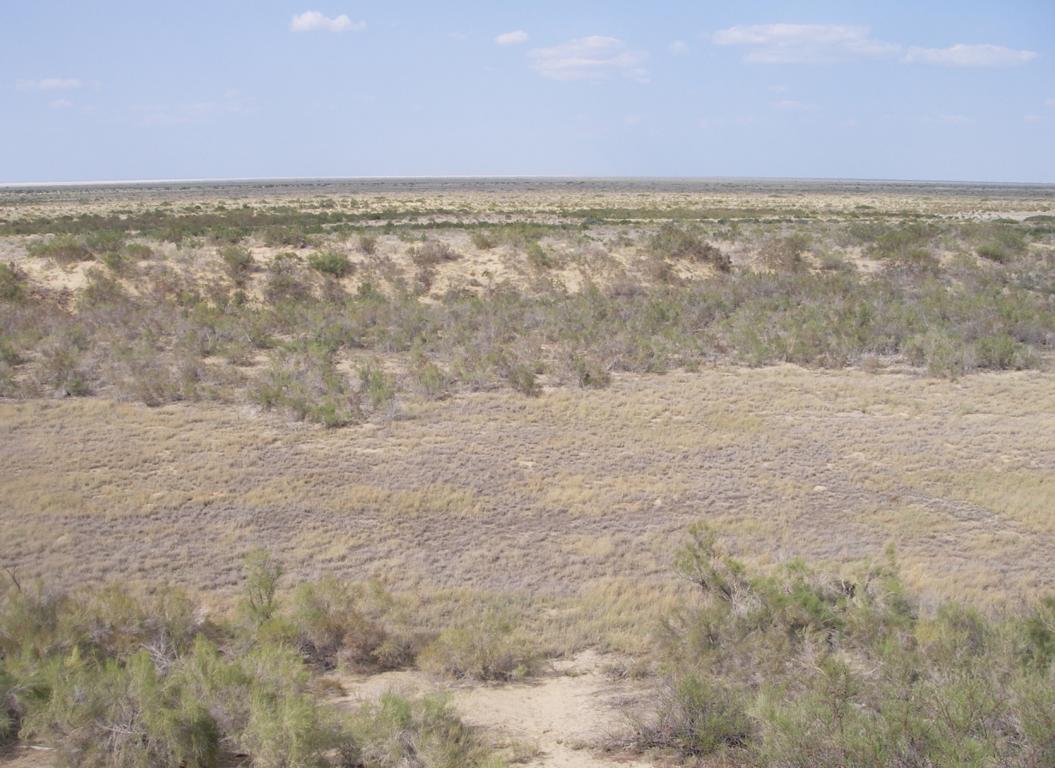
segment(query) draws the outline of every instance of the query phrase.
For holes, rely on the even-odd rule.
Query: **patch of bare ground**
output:
[[[548,674],[526,682],[480,685],[444,683],[420,671],[399,671],[364,677],[336,676],[346,693],[338,700],[342,706],[351,708],[374,701],[387,691],[410,696],[437,692],[446,694],[465,722],[482,729],[520,764],[542,768],[610,768],[615,765],[631,768],[641,768],[652,765],[651,761],[627,755],[602,754],[603,745],[619,737],[628,728],[628,711],[640,706],[648,690],[642,685],[614,679],[604,671],[608,658],[593,651],[585,651],[572,658],[554,662]]]

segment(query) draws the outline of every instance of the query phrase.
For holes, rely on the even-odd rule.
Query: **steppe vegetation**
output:
[[[581,766],[612,760],[712,766],[1044,766],[1055,764],[1055,520],[1055,201],[1047,188],[816,188],[544,183],[373,188],[247,187],[0,191],[0,654],[0,732],[19,765],[489,766],[545,763],[556,742],[523,740],[460,706],[467,691],[529,693],[586,653],[597,653],[619,695],[620,729],[591,735]],[[364,685],[394,674],[421,689],[358,697]]]

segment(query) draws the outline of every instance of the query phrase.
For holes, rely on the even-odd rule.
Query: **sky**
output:
[[[718,1],[613,1],[371,2],[363,0],[125,0],[0,0],[0,182],[210,178],[495,175],[843,178],[1055,182],[1055,0]]]

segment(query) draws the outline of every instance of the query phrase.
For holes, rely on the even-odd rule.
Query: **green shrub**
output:
[[[115,230],[101,230],[90,233],[86,239],[86,245],[91,252],[97,256],[101,256],[105,254],[119,254],[125,246],[125,236],[124,232]]]
[[[470,236],[471,242],[478,250],[491,250],[498,244],[487,232],[480,230],[474,230]]]
[[[268,275],[265,287],[265,295],[268,301],[273,303],[290,302],[303,302],[312,298],[312,289],[305,280],[300,268],[299,259],[293,253],[283,253],[277,255],[268,267]]]
[[[358,237],[358,247],[365,255],[372,255],[376,253],[377,245],[378,240],[376,236],[363,234]]]
[[[412,701],[392,693],[385,693],[376,705],[365,705],[352,720],[351,728],[359,748],[359,759],[363,768],[404,768],[408,766],[427,766],[431,768],[501,768],[501,764],[470,728],[463,723],[443,698],[431,696]]]
[[[47,696],[30,704],[23,725],[23,734],[30,738],[39,739],[55,749],[60,760],[67,765],[107,765],[119,768],[188,767],[210,767],[216,765],[219,739],[215,724],[199,701],[158,673],[150,656],[144,650],[129,658],[124,666],[111,659],[99,665],[80,657],[75,650],[68,658],[53,658],[44,668],[42,679]]]
[[[417,349],[412,357],[411,364],[411,375],[417,390],[420,394],[429,399],[440,399],[446,395],[450,384],[450,378],[440,367],[430,360],[421,350]]]
[[[358,396],[351,392],[344,377],[336,368],[330,354],[317,350],[291,352],[276,356],[269,367],[259,378],[250,393],[250,398],[266,409],[282,408],[290,412],[294,418],[318,423],[328,427],[337,427],[358,421],[361,416]]]
[[[353,671],[389,668],[406,664],[410,658],[408,646],[389,636],[383,627],[367,618],[357,606],[358,594],[348,585],[328,575],[319,581],[299,585],[292,596],[289,620],[296,633],[298,647],[305,658],[323,669],[332,669],[338,666]]]
[[[26,276],[24,272],[12,263],[0,263],[0,301],[18,302],[25,297]]]
[[[150,246],[140,243],[128,243],[123,248],[121,252],[126,259],[133,261],[140,261],[152,259],[154,256],[154,251]]]
[[[706,242],[694,231],[680,227],[673,223],[667,223],[662,225],[649,241],[648,248],[652,254],[663,259],[688,260],[694,262],[710,264],[720,271],[727,272],[731,270],[731,259],[716,247]]]
[[[505,377],[514,390],[528,397],[538,397],[541,393],[541,388],[537,380],[536,366],[520,362],[515,362],[506,366]]]
[[[602,389],[609,385],[611,381],[611,376],[607,367],[595,357],[585,354],[572,354],[570,361],[570,367],[575,380],[580,387]]]
[[[309,255],[308,259],[310,266],[320,272],[338,278],[343,278],[352,271],[352,264],[344,253],[333,251],[323,251]]]
[[[396,392],[396,383],[394,377],[385,372],[379,361],[371,361],[363,364],[359,367],[360,396],[371,411],[376,412],[386,409],[391,410],[394,403]]]
[[[730,748],[746,746],[753,729],[740,696],[703,673],[690,673],[671,683],[662,697],[656,713],[646,721],[636,726],[635,740],[641,748],[675,748],[684,755],[705,756]]]
[[[91,260],[93,256],[92,252],[84,241],[76,237],[65,235],[58,235],[48,240],[32,242],[28,247],[29,255],[39,258],[50,258],[62,264],[69,264]]]
[[[248,276],[253,270],[255,263],[251,253],[248,249],[232,245],[221,248],[220,255],[229,276],[238,286],[244,285]]]
[[[283,573],[282,564],[273,559],[268,551],[257,549],[247,555],[244,562],[244,592],[241,605],[243,614],[252,626],[259,627],[273,617],[277,608],[276,594],[279,581]]]
[[[438,637],[423,650],[419,657],[419,663],[424,669],[456,679],[487,680],[518,680],[534,674],[540,662],[540,657],[533,644],[505,612],[495,609],[482,611],[466,623],[443,630]]]
[[[410,249],[410,258],[417,267],[433,267],[441,263],[457,260],[460,256],[453,251],[449,245],[440,240],[426,240],[421,246]]]
[[[698,525],[675,558],[679,571],[699,587],[698,600],[670,618],[661,634],[660,657],[667,692],[655,710],[655,717],[637,729],[640,746],[671,748],[687,756],[734,750],[723,758],[735,764],[833,768],[900,765],[1031,765],[1052,755],[1051,729],[1055,682],[1049,654],[1049,601],[1044,601],[1028,617],[995,622],[978,612],[954,603],[944,604],[933,617],[921,617],[899,578],[893,553],[852,580],[836,578],[794,560],[765,575],[752,574],[724,551],[711,531]]]

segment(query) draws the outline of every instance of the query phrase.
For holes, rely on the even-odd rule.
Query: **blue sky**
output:
[[[181,2],[5,0],[0,5],[0,182],[157,178],[397,175],[595,175],[831,177],[1055,182],[1055,0],[832,2],[364,2],[360,0],[185,0]]]

